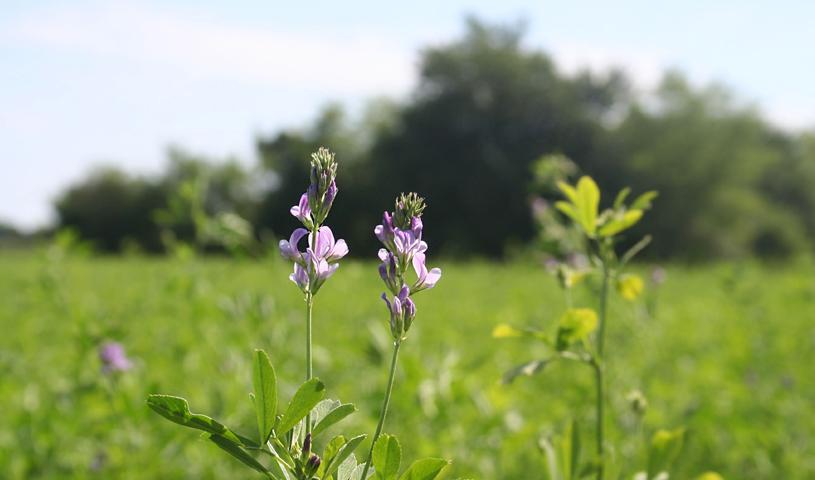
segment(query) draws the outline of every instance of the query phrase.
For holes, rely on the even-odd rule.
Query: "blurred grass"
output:
[[[205,412],[247,434],[255,430],[249,397],[252,347],[269,351],[287,399],[303,378],[303,302],[297,289],[288,280],[289,266],[281,262],[214,259],[183,261],[154,258],[50,258],[35,252],[0,253],[0,369],[0,470],[5,478],[246,478],[242,468],[191,431],[177,428],[148,411],[143,401],[149,392],[173,393],[189,398],[193,411]],[[669,265],[667,284],[648,293],[654,316],[641,303],[612,302],[607,352],[611,357],[612,438],[629,473],[643,463],[639,456],[644,435],[660,427],[686,426],[690,432],[674,478],[691,478],[706,470],[716,470],[728,478],[815,478],[815,382],[811,370],[815,354],[815,266],[807,260],[788,265],[728,264],[689,268]],[[591,373],[578,365],[555,364],[537,376],[506,386],[498,382],[504,370],[542,353],[538,346],[522,340],[494,340],[489,332],[499,322],[552,328],[566,304],[555,282],[536,265],[443,262],[444,276],[437,289],[418,295],[418,319],[402,352],[395,396],[385,430],[400,436],[407,461],[422,456],[442,456],[455,461],[448,477],[523,479],[542,477],[537,437],[563,428],[571,415],[592,419]],[[361,410],[338,427],[346,433],[372,433],[380,404],[389,347],[379,278],[373,263],[345,262],[317,297],[315,309],[315,373],[326,381],[330,396],[355,403]],[[107,338],[122,342],[137,365],[134,370],[114,379],[101,375],[95,348]],[[623,398],[634,387],[646,393],[650,407],[641,433]],[[586,290],[575,297],[575,304],[592,306]]]

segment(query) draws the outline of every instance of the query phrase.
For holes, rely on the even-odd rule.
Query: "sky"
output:
[[[168,145],[177,145],[199,154],[236,157],[253,164],[255,137],[306,125],[327,102],[337,101],[354,110],[376,95],[404,99],[416,83],[420,49],[454,40],[464,32],[464,18],[471,14],[487,22],[527,24],[526,46],[546,50],[566,73],[586,67],[599,70],[614,66],[625,68],[643,92],[655,85],[665,68],[681,68],[697,85],[717,81],[734,88],[742,101],[758,106],[772,121],[790,130],[815,128],[815,2],[686,1],[680,2],[626,1],[437,1],[386,2],[367,0],[288,2],[272,0],[244,1],[3,1],[0,20],[0,220],[29,230],[54,221],[53,200],[65,186],[82,178],[95,166],[113,164],[139,174],[157,173],[164,164]]]

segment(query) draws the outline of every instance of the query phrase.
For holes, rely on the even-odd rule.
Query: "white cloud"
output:
[[[191,75],[213,76],[267,85],[279,89],[317,90],[324,94],[398,94],[408,90],[414,79],[415,52],[364,32],[298,32],[233,25],[190,11],[153,9],[128,3],[116,3],[76,9],[52,8],[31,12],[11,25],[6,36],[14,42],[100,55],[140,62],[155,62]]]

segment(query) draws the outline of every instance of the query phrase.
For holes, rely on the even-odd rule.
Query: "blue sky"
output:
[[[196,152],[220,156],[234,154],[252,163],[254,135],[306,124],[327,101],[337,100],[353,108],[373,96],[404,97],[415,83],[419,48],[451,40],[463,33],[463,17],[469,13],[491,22],[527,21],[527,46],[548,50],[566,72],[586,66],[600,70],[614,64],[626,68],[642,91],[654,85],[666,67],[681,67],[698,84],[719,80],[735,88],[743,101],[756,104],[774,121],[789,129],[815,128],[815,2],[686,1],[682,2],[417,1],[393,3],[371,1],[251,2],[169,1],[165,2],[4,1],[0,13],[0,194],[0,219],[31,229],[52,220],[51,200],[67,183],[79,179],[94,165],[114,163],[135,172],[150,173],[160,170],[168,144],[178,144]]]

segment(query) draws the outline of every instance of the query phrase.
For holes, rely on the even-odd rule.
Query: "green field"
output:
[[[0,368],[0,470],[2,478],[252,478],[242,466],[191,431],[175,427],[146,409],[147,393],[173,393],[189,398],[193,411],[204,411],[246,433],[256,429],[250,398],[252,347],[269,351],[286,399],[304,378],[302,294],[288,281],[289,265],[285,262],[215,259],[188,261],[136,257],[54,259],[33,251],[0,253]],[[788,265],[726,264],[701,267],[667,266],[668,282],[649,294],[653,315],[640,303],[612,301],[607,343],[610,368],[611,439],[630,474],[643,462],[638,456],[644,436],[658,427],[687,427],[689,433],[674,478],[685,479],[713,469],[729,479],[815,479],[815,374],[815,264],[807,260]],[[418,295],[418,318],[404,346],[386,431],[401,436],[406,459],[438,455],[454,461],[446,478],[503,479],[543,479],[538,436],[563,429],[571,415],[593,418],[592,373],[579,365],[557,364],[536,376],[501,385],[502,371],[542,353],[539,346],[520,340],[497,340],[490,337],[495,324],[553,326],[566,304],[554,280],[539,265],[432,262],[442,266],[445,274],[437,289]],[[320,292],[315,305],[315,373],[326,381],[330,396],[355,403],[361,410],[335,428],[352,434],[373,432],[385,382],[389,341],[381,283],[373,263],[345,262]],[[106,338],[123,342],[137,367],[115,378],[102,375],[95,348]],[[634,387],[644,391],[650,403],[643,427],[638,427],[623,398]],[[589,291],[575,297],[575,305],[588,305]]]

